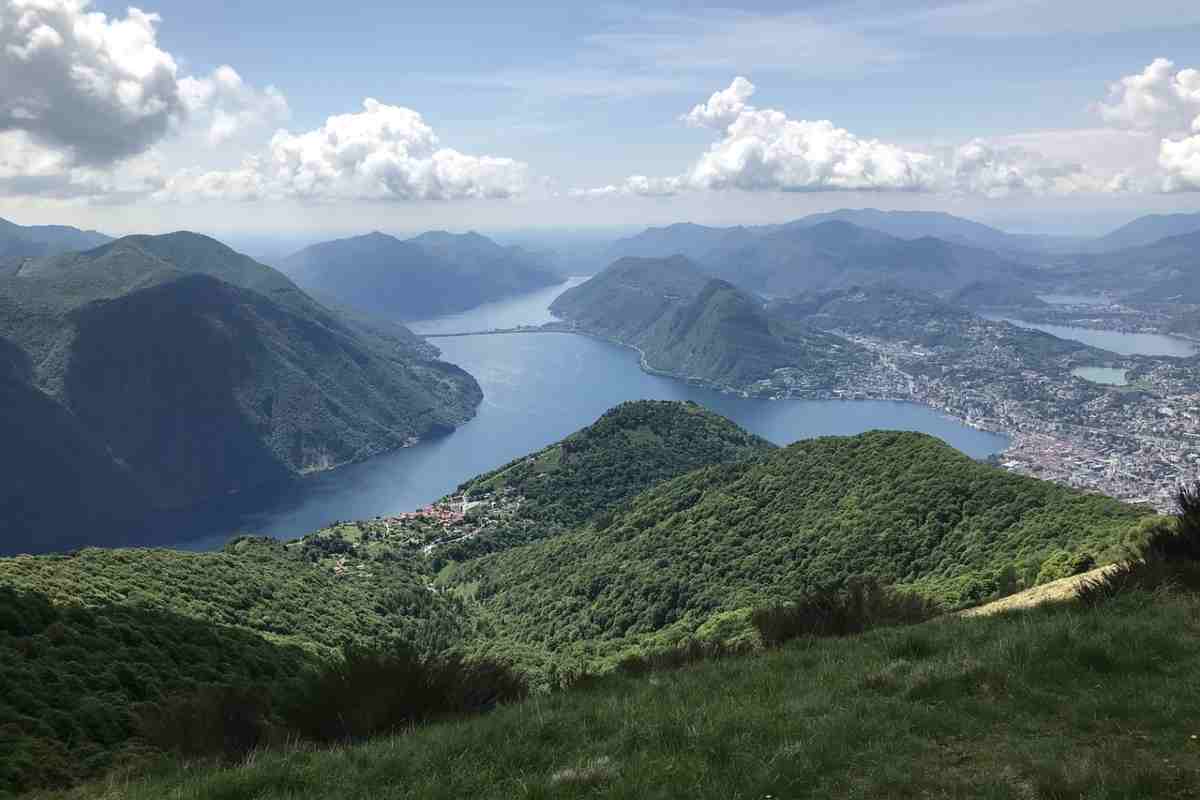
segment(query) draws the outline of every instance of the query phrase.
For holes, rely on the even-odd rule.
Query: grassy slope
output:
[[[854,576],[872,576],[904,585],[951,606],[972,603],[1052,577],[1047,571],[1084,553],[1102,559],[1146,512],[1103,497],[1080,494],[1051,483],[1015,476],[969,459],[933,437],[912,433],[875,432],[853,437],[832,437],[796,443],[761,461],[700,469],[643,493],[597,525],[524,548],[479,559],[455,574],[455,580],[478,585],[477,595],[503,637],[588,659],[646,645],[647,641],[690,634],[726,612],[769,604],[804,593],[838,586]]]
[[[730,659],[640,678],[610,677],[593,687],[533,699],[477,719],[435,725],[401,736],[340,749],[261,753],[242,766],[220,769],[172,769],[145,782],[97,784],[70,795],[128,800],[247,798],[267,800],[414,798],[712,798],[722,800],[777,798],[1090,798],[1188,798],[1200,783],[1200,685],[1193,679],[1200,662],[1200,600],[1193,596],[1131,594],[1091,611],[1073,604],[979,619],[940,620],[913,628],[880,630],[848,639],[803,641],[763,655]]]

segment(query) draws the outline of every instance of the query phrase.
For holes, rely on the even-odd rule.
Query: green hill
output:
[[[869,576],[915,590],[950,607],[973,603],[1054,577],[1069,563],[1085,564],[1111,553],[1146,511],[976,462],[930,436],[910,433],[875,432],[853,437],[834,437],[798,442],[761,460],[702,468],[648,490],[591,527],[521,549],[485,557],[457,573],[454,580],[477,587],[476,596],[502,633],[528,645],[589,657],[690,635],[720,614],[845,585],[851,578]]]
[[[561,441],[466,482],[458,489],[475,498],[487,492],[512,491],[522,499],[522,513],[530,518],[566,525],[580,524],[653,485],[702,466],[748,460],[770,453],[776,446],[692,402],[631,401],[609,410],[596,422]]]
[[[388,796],[442,800],[464,798],[696,798],[700,800],[761,800],[765,798],[928,798],[1185,800],[1200,786],[1200,746],[1195,738],[1200,691],[1193,676],[1200,661],[1199,601],[1195,595],[1135,593],[1092,609],[1075,603],[986,618],[939,620],[915,627],[877,630],[851,638],[802,640],[763,655],[722,659],[653,675],[614,676],[577,689],[509,705],[480,718],[436,724],[358,745],[323,750],[304,747],[257,753],[243,764],[175,767],[142,781],[99,783],[71,796],[128,800],[254,798],[261,800],[370,800]]]
[[[687,259],[678,256],[665,259],[623,258],[592,279],[562,294],[550,308],[553,312],[588,332],[636,347],[642,353],[644,365],[650,369],[720,387],[744,389],[757,382],[770,379],[776,370],[787,368],[802,371],[810,384],[831,384],[838,369],[851,362],[858,349],[844,339],[766,315],[758,301],[723,280],[709,278]]]
[[[206,498],[349,462],[447,430],[470,417],[481,396],[477,383],[459,368],[436,360],[433,349],[405,329],[370,325],[320,306],[283,275],[201,235],[180,233],[157,237],[127,237],[96,249],[27,263],[16,276],[0,279],[0,335],[23,354],[28,383],[75,421],[63,425],[84,430],[95,445],[85,450],[104,454],[121,471],[130,474],[145,500],[121,515],[199,502]],[[45,528],[9,518],[0,552],[88,544],[90,519],[98,530],[115,521],[104,512],[114,504],[85,505],[77,495],[52,482],[26,485],[24,505],[42,505],[29,499],[56,496],[62,515],[74,509],[74,523]],[[71,448],[44,446],[35,438],[16,456],[53,465],[65,475],[106,474],[71,458]]]

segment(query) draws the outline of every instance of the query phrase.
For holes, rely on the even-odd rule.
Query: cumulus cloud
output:
[[[680,118],[690,125],[721,129],[721,137],[681,175],[656,178],[638,175],[617,184],[571,192],[575,197],[662,196],[689,190],[723,190],[803,192],[832,191],[940,191],[981,194],[996,197],[1014,193],[1059,194],[1120,191],[1129,187],[1129,180],[1121,174],[1092,171],[1079,164],[1054,160],[1022,148],[997,146],[981,139],[939,153],[923,152],[855,134],[827,120],[795,120],[779,110],[753,108],[747,102],[756,89],[750,81],[740,77]]]
[[[0,4],[0,130],[24,132],[40,145],[62,149],[75,163],[104,164],[142,152],[159,139],[185,111],[178,89],[177,64],[171,55],[157,47],[155,26],[159,17],[131,8],[123,19],[87,11],[87,0],[3,0]]]
[[[468,155],[439,145],[438,137],[417,111],[367,98],[360,113],[330,116],[322,127],[299,135],[280,130],[270,142],[272,177],[283,193],[307,199],[367,199],[440,200],[470,198],[505,198],[519,193],[525,186],[527,165],[508,158]]]
[[[185,107],[194,118],[208,117],[207,138],[210,145],[217,146],[248,130],[284,122],[291,114],[285,97],[275,86],[269,86],[261,90],[246,84],[233,67],[224,64],[207,77],[186,77],[179,81],[180,94]]]
[[[1157,58],[1139,74],[1126,76],[1111,85],[1108,101],[1097,105],[1100,116],[1112,124],[1160,134],[1158,164],[1162,171],[1161,189],[1167,192],[1200,191],[1200,70],[1190,68],[1177,70],[1174,63],[1164,58]]]
[[[108,191],[110,200],[163,191],[165,167],[154,148],[169,136],[195,131],[213,145],[227,144],[234,136],[274,126],[288,117],[287,101],[276,88],[258,89],[246,83],[231,66],[221,66],[206,77],[182,76],[175,58],[157,45],[158,16],[131,7],[122,18],[91,11],[89,0],[0,0],[0,190],[6,194],[99,199]]]
[[[1111,124],[1142,130],[1150,130],[1176,134],[1190,129],[1200,134],[1200,70],[1190,69],[1176,70],[1172,61],[1158,57],[1139,74],[1124,77],[1111,85],[1108,101],[1098,104],[1097,108],[1102,118]]]
[[[937,178],[933,157],[873,139],[861,138],[827,120],[792,120],[780,111],[746,109],[726,129],[724,137],[703,154],[686,175],[686,183],[693,188],[799,191],[842,190],[919,190],[932,188]]]
[[[439,138],[417,111],[367,98],[361,112],[331,116],[320,128],[299,134],[281,130],[274,135],[264,156],[246,160],[239,169],[230,171],[187,171],[171,178],[161,197],[246,200],[266,198],[290,198],[310,201],[365,200],[391,201],[446,200],[511,197],[523,191],[527,183],[527,165],[509,158],[471,155],[440,146]]]
[[[706,103],[698,104],[681,118],[691,127],[723,128],[734,122],[741,113],[748,108],[746,101],[756,92],[756,87],[746,78],[739,76],[734,79],[729,87],[724,90],[713,93]]]
[[[1163,181],[1163,190],[1169,192],[1200,191],[1200,134],[1179,140],[1164,139],[1160,145],[1159,162],[1166,175]]]
[[[954,191],[967,194],[979,194],[994,198],[1019,193],[1046,195],[1065,195],[1079,193],[1111,193],[1131,190],[1134,185],[1131,177],[1123,172],[1108,174],[1087,169],[1083,164],[1053,160],[1039,153],[1020,147],[999,147],[983,139],[976,139],[954,149],[947,165],[946,175]]]

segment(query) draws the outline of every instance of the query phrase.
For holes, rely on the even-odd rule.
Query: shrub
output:
[[[935,602],[921,596],[897,591],[873,579],[852,580],[845,590],[806,595],[791,603],[758,609],[753,614],[751,620],[767,646],[778,645],[793,639],[806,636],[817,637],[842,636],[859,633],[878,626],[913,624],[927,620],[942,612]]]
[[[1127,557],[1098,577],[1083,581],[1076,591],[1077,597],[1087,605],[1096,605],[1130,590],[1179,589],[1200,592],[1200,480],[1190,485],[1180,485],[1176,495],[1176,511],[1170,524],[1150,524],[1139,529],[1141,540]]]
[[[487,661],[468,662],[456,656],[424,660],[413,650],[403,645],[385,653],[347,647],[341,660],[307,677],[282,709],[285,726],[303,737],[323,742],[352,740],[398,730],[438,716],[486,711],[499,703],[519,699],[528,694],[525,681],[505,665]]]
[[[239,758],[267,741],[270,731],[271,704],[269,693],[264,689],[221,686],[209,686],[187,695],[175,695],[155,704],[144,704],[135,710],[137,728],[142,738],[156,747],[188,756],[218,756],[228,759]]]

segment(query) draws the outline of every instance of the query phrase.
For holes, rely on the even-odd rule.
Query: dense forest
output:
[[[845,585],[850,579],[868,576],[916,591],[953,608],[1073,573],[1119,556],[1121,544],[1147,512],[1104,497],[1085,495],[1050,483],[1017,476],[967,458],[936,439],[922,434],[875,432],[853,437],[832,437],[796,443],[762,460],[703,468],[657,486],[575,533],[482,559],[455,573],[455,580],[469,585],[498,630],[520,642],[589,657],[692,634],[722,614]]]

